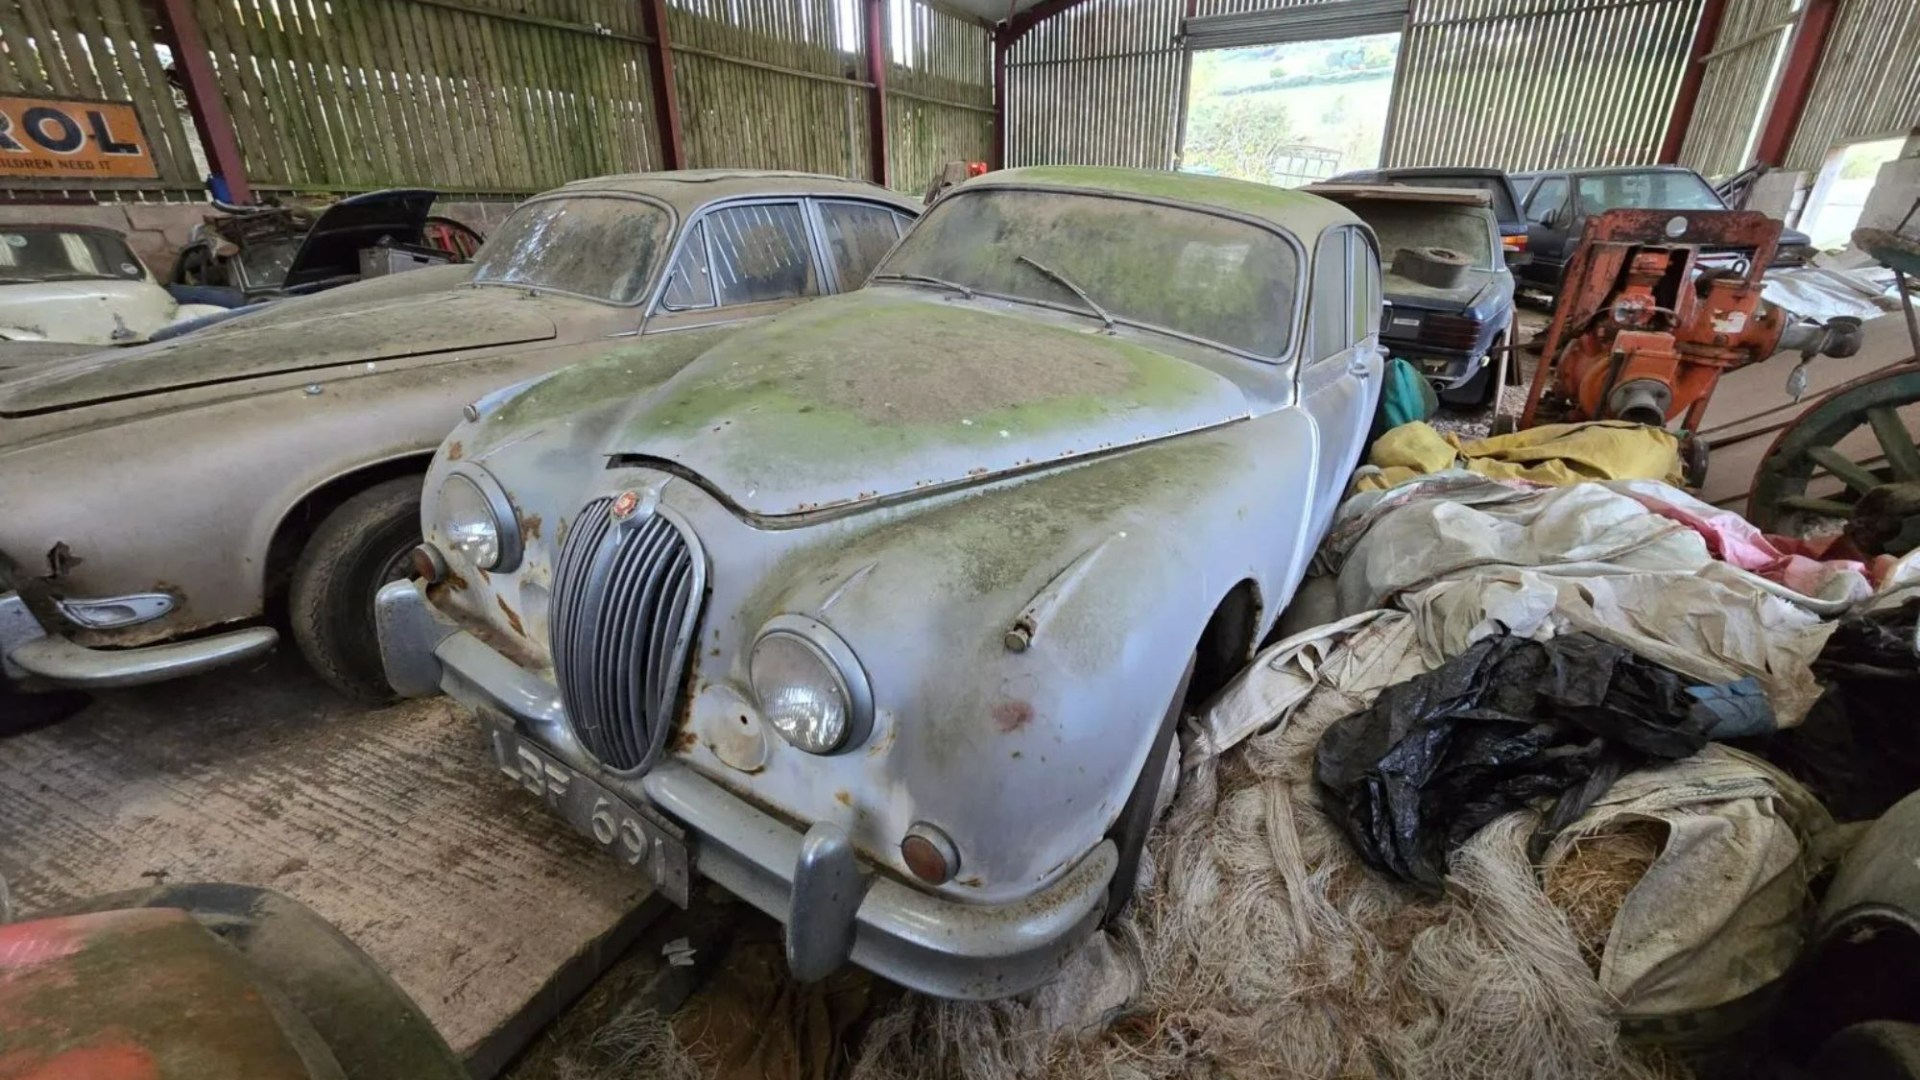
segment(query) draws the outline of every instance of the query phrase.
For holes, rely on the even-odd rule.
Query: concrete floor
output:
[[[166,883],[217,881],[270,887],[300,900],[334,923],[409,993],[478,1077],[492,1076],[627,947],[662,907],[641,879],[607,857],[493,767],[473,719],[444,698],[370,709],[340,699],[286,647],[260,664],[155,686],[101,694],[71,717],[0,737],[0,868],[20,917],[95,896]],[[5,720],[25,718],[9,699]]]

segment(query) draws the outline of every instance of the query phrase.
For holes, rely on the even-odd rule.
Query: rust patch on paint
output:
[[[458,461],[462,459],[464,451],[462,442],[458,440],[453,440],[448,447],[446,458],[449,461]]]
[[[526,514],[520,518],[520,532],[523,544],[538,540],[541,536],[543,524],[542,516],[538,514]]]
[[[523,637],[526,636],[520,617],[507,603],[502,597],[496,596],[496,604],[505,615],[513,631]]]
[[[1028,726],[1033,720],[1033,706],[1024,700],[1010,699],[996,704],[991,710],[994,721],[999,731],[1004,734],[1011,734]]]
[[[696,735],[690,730],[682,729],[673,739],[673,750],[677,753],[687,753],[692,751],[698,743]]]
[[[852,797],[850,792],[846,790],[840,790],[835,793],[835,800],[845,806],[852,807],[853,803]]]

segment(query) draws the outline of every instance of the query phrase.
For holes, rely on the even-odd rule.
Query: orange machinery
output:
[[[1569,264],[1519,427],[1566,420],[1622,419],[1663,427],[1681,417],[1683,434],[1696,431],[1721,375],[1791,349],[1803,353],[1803,364],[1815,355],[1849,356],[1859,348],[1860,321],[1838,317],[1825,324],[1801,322],[1761,298],[1763,270],[1773,258],[1782,224],[1759,212],[1616,209],[1591,218]],[[1689,473],[1705,474],[1698,447],[1688,445]],[[1805,380],[1797,367],[1788,392]]]

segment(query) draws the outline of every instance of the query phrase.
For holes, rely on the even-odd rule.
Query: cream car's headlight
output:
[[[839,636],[819,621],[798,615],[780,615],[769,621],[752,647],[749,664],[750,684],[765,719],[791,744],[812,754],[833,754],[859,746],[871,728],[873,707],[870,685],[853,652]]]
[[[438,531],[448,548],[473,567],[494,572],[509,572],[516,568],[521,558],[519,525],[511,503],[496,481],[477,466],[461,465],[455,467],[441,484],[436,501]]]

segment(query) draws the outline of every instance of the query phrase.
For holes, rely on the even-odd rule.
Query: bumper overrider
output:
[[[20,590],[22,583],[13,564],[0,554],[0,681],[30,681],[59,686],[94,689],[139,685],[191,675],[266,653],[277,642],[277,632],[270,628],[255,627],[181,641],[124,649],[90,649],[69,639],[58,629],[49,629]],[[125,596],[49,600],[47,604],[75,623],[99,629],[116,629],[161,617],[173,608],[173,597],[162,593],[144,593]]]
[[[785,923],[787,963],[803,982],[825,977],[849,960],[907,987],[947,998],[989,1000],[1022,992],[1051,980],[1074,947],[1099,923],[1117,861],[1114,843],[1103,841],[1053,884],[1018,902],[994,905],[957,903],[925,893],[863,865],[843,828],[827,821],[802,828],[762,810],[669,755],[637,777],[604,770],[575,737],[556,684],[510,660],[433,606],[419,582],[396,582],[380,590],[376,604],[380,643],[389,680],[402,695],[424,696],[443,691],[475,712],[488,733],[494,762],[517,783],[543,799],[615,856],[641,870],[659,890],[684,906],[694,871]]]

